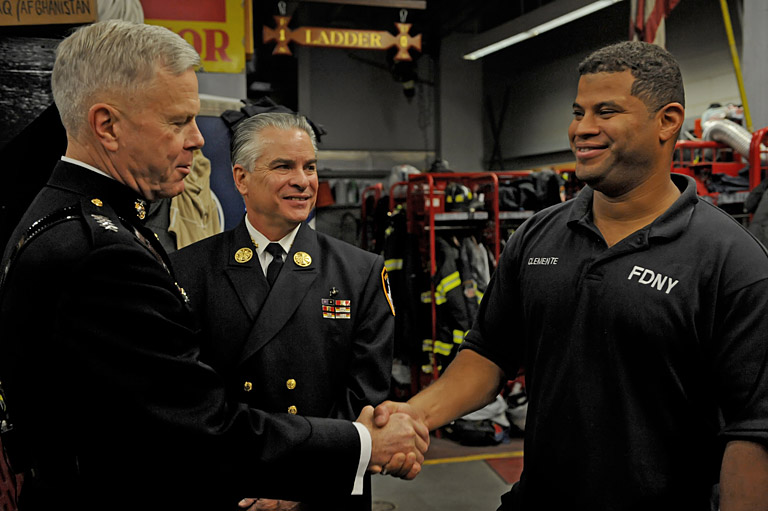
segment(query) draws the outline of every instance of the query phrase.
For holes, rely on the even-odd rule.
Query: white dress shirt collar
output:
[[[267,246],[272,242],[252,225],[246,215],[245,220],[248,232],[253,241],[257,246],[257,252],[260,256],[264,252]],[[290,251],[300,226],[299,225],[291,231],[284,237],[277,241],[282,247],[286,254],[290,253]]]
[[[265,275],[268,267],[273,258],[271,254],[266,251],[266,247],[272,242],[263,234],[253,227],[246,215],[245,220],[247,230],[253,242],[256,246],[255,249],[263,271]],[[277,241],[281,246],[286,254],[289,254],[294,241],[300,226],[299,225],[281,239]]]
[[[80,166],[96,173],[114,180],[114,177],[97,168],[76,159],[65,156],[61,156],[61,160],[72,164]]]

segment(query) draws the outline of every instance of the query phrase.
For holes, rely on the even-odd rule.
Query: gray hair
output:
[[[597,50],[581,62],[578,69],[581,75],[605,72],[611,73],[629,70],[635,79],[631,88],[631,94],[644,102],[650,113],[655,113],[668,104],[675,102],[685,105],[685,96],[682,77],[678,64],[670,53],[657,45],[638,41],[625,41]]]
[[[75,135],[86,125],[86,114],[91,105],[101,99],[100,95],[105,93],[132,94],[152,80],[159,69],[163,69],[176,76],[200,65],[200,57],[191,45],[178,35],[164,27],[130,22],[121,20],[108,20],[81,27],[59,44],[52,74],[52,91],[63,125],[70,134]]]
[[[317,140],[313,129],[305,117],[296,114],[269,112],[255,115],[240,122],[235,128],[232,144],[232,165],[238,164],[250,172],[263,151],[263,143],[259,134],[265,129],[271,127],[283,130],[301,129],[308,134],[315,152],[317,152]]]

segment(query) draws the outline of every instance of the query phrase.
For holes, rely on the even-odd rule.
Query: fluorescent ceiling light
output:
[[[599,0],[592,3],[560,16],[532,28],[496,42],[465,55],[463,58],[469,60],[476,60],[495,52],[533,37],[575,20],[622,1],[623,0]]]

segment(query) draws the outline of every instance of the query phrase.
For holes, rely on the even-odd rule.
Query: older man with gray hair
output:
[[[229,509],[245,495],[268,495],[294,466],[321,468],[312,472],[330,496],[360,493],[363,473],[407,452],[414,462],[422,461],[428,435],[411,419],[401,415],[392,427],[374,428],[371,408],[363,409],[356,422],[266,412],[245,405],[210,366],[199,361],[200,341],[187,294],[178,284],[166,252],[143,224],[147,201],[180,194],[195,151],[205,143],[195,121],[200,108],[195,70],[200,58],[188,43],[165,28],[110,20],[82,27],[60,44],[53,72],[52,91],[67,133],[67,152],[18,225],[3,256],[0,290],[0,379],[4,385],[3,438],[14,471],[24,473],[19,509]],[[302,497],[302,487],[296,486],[289,497]]]

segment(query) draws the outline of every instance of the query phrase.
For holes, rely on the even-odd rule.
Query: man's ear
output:
[[[103,103],[98,103],[91,106],[88,113],[88,120],[91,131],[105,149],[112,152],[117,151],[118,147],[118,139],[116,125],[118,121],[117,113],[114,108],[107,104]]]
[[[241,195],[244,196],[247,194],[248,188],[245,182],[248,172],[244,167],[239,164],[235,164],[233,167],[233,179],[236,187]]]
[[[679,102],[674,102],[666,105],[658,112],[660,125],[659,140],[662,145],[666,144],[670,140],[676,141],[676,138],[682,127],[685,116],[684,108]]]

